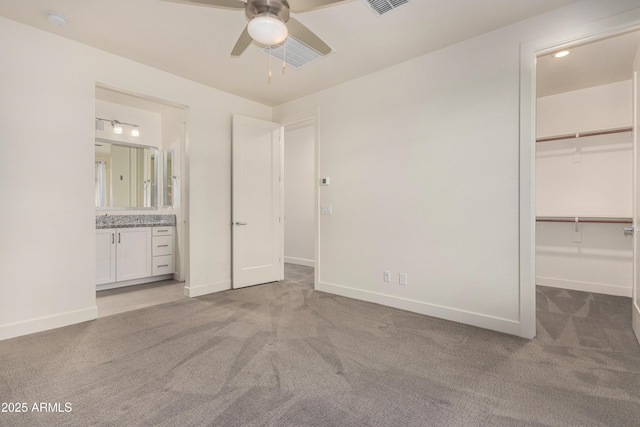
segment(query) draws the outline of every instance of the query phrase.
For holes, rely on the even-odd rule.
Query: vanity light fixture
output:
[[[123,134],[123,125],[130,126],[131,128],[131,136],[136,137],[140,137],[140,130],[139,125],[128,123],[118,121],[120,120],[112,119],[96,118],[96,130],[104,130],[103,126],[100,126],[101,122],[107,122],[111,124],[113,128],[113,132],[118,135]]]
[[[122,124],[118,121],[117,120],[113,120],[111,123],[112,127],[113,125],[113,130],[115,134],[122,134],[123,132]]]

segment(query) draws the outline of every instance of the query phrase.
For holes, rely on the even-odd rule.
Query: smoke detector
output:
[[[68,21],[67,20],[62,14],[55,12],[47,12],[46,14],[47,20],[57,26],[61,27],[66,26]]]

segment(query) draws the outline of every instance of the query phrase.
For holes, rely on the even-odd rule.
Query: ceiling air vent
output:
[[[391,11],[409,3],[410,0],[364,0],[370,7],[375,13],[381,16]]]
[[[299,68],[309,64],[323,57],[323,55],[305,44],[299,41],[292,36],[288,36],[283,44],[271,48],[267,47],[260,49],[264,52],[281,61],[286,59],[286,63],[296,68]]]

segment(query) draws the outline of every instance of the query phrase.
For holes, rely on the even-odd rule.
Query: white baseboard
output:
[[[53,329],[93,320],[97,318],[98,311],[96,305],[95,307],[75,311],[48,316],[0,326],[0,340],[3,340]]]
[[[123,287],[155,282],[158,281],[170,280],[174,278],[173,274],[166,274],[168,275],[155,276],[129,280],[128,281],[116,282],[104,284],[96,285],[96,290],[98,291],[118,288]]]
[[[319,282],[316,290],[383,305],[465,324],[514,335],[520,335],[520,322],[456,309],[398,297],[394,296],[356,289],[324,282]]]
[[[184,291],[184,295],[188,297],[196,297],[231,289],[231,280],[225,280],[218,282],[209,284],[193,286],[191,285],[185,286]]]
[[[314,260],[305,259],[285,256],[284,258],[284,262],[286,263],[299,265],[304,266],[312,267],[316,266]]]
[[[618,296],[631,297],[632,293],[631,287],[626,287],[603,284],[568,280],[536,276],[536,284],[539,285],[565,289],[583,291]]]

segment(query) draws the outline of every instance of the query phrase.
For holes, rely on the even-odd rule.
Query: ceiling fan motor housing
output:
[[[289,7],[285,0],[248,0],[245,9],[245,14],[248,20],[250,20],[257,16],[264,14],[269,14],[275,16],[284,23],[288,22],[290,16]]]

